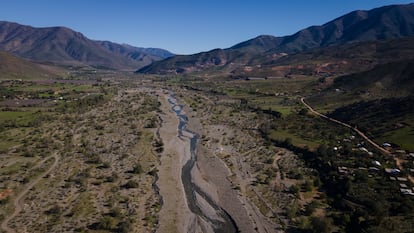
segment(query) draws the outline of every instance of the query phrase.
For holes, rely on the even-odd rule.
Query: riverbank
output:
[[[159,171],[160,180],[156,183],[160,189],[160,194],[163,198],[163,204],[159,217],[160,225],[157,232],[201,232],[205,233],[224,232],[237,232],[237,227],[230,215],[219,206],[217,198],[214,198],[217,189],[213,186],[209,185],[207,181],[201,177],[196,160],[197,137],[191,128],[187,129],[187,121],[188,117],[182,107],[173,96],[163,93],[161,98],[163,115],[161,116],[163,123],[160,130],[160,134],[165,146],[165,151],[162,156]],[[172,119],[178,119],[178,122]],[[191,118],[192,121],[197,118]],[[179,179],[177,178],[181,178],[181,184]]]
[[[157,183],[160,190],[160,194],[163,199],[163,204],[159,214],[159,225],[157,232],[163,233],[186,232],[190,225],[191,220],[195,217],[188,208],[186,200],[185,194],[181,180],[181,170],[186,160],[188,160],[189,155],[186,151],[186,144],[190,143],[184,140],[180,140],[177,136],[177,130],[179,122],[176,116],[171,110],[171,106],[168,101],[168,94],[160,93],[159,98],[162,112],[161,117],[163,121],[160,131],[160,136],[164,144],[164,151],[161,157],[158,172],[159,179]]]
[[[200,116],[185,104],[184,109],[189,118],[188,126],[192,130],[197,133],[200,137],[209,138],[209,140],[203,143],[201,141],[197,146],[197,160],[192,173],[193,178],[195,183],[229,214],[240,232],[272,232],[272,226],[266,221],[257,208],[244,194],[235,189],[235,185],[231,180],[232,173],[225,163],[217,156],[217,152],[221,146],[210,139],[221,139],[222,132],[227,127],[223,125],[219,126],[203,125]]]
[[[191,158],[190,146],[191,142],[191,133],[184,131],[182,136],[178,137],[178,128],[180,124],[178,117],[174,111],[179,112],[181,107],[176,106],[173,112],[169,93],[161,93],[160,97],[163,123],[160,129],[160,134],[164,144],[164,152],[162,156],[158,174],[161,179],[157,182],[163,201],[163,205],[159,214],[159,223],[158,232],[227,232],[226,228],[215,229],[211,226],[226,226],[220,223],[234,225],[234,232],[274,232],[265,218],[244,193],[235,188],[233,173],[222,159],[217,154],[222,145],[214,141],[222,136],[219,128],[226,126],[219,126],[203,125],[201,117],[184,103],[181,115],[188,119],[187,126],[190,131],[196,133],[201,138],[209,138],[207,142],[202,139],[197,143],[194,165],[191,165],[190,174],[183,174],[190,179],[182,178],[183,167]],[[189,194],[188,187],[189,183],[193,194]]]

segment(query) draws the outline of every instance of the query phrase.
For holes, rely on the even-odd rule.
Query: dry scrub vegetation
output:
[[[203,126],[203,134],[201,138],[201,144],[214,156],[218,156],[226,165],[231,175],[226,178],[231,181],[234,190],[238,192],[241,199],[245,198],[247,202],[252,203],[268,222],[280,230],[285,230],[293,225],[304,224],[309,225],[308,218],[300,218],[305,210],[307,216],[315,215],[323,215],[323,200],[319,201],[319,194],[317,190],[320,182],[311,169],[306,167],[300,159],[291,151],[271,145],[260,136],[260,128],[267,124],[271,119],[269,115],[255,113],[242,107],[239,100],[229,98],[223,95],[210,95],[205,92],[185,90],[180,95],[192,109],[194,115],[200,118]]]
[[[157,214],[161,205],[161,201],[153,186],[156,180],[156,167],[159,163],[158,152],[162,152],[162,143],[156,133],[160,124],[158,116],[160,104],[155,94],[143,89],[124,89],[119,91],[110,99],[98,105],[90,106],[86,111],[57,114],[35,127],[17,128],[8,128],[8,132],[12,132],[19,138],[16,145],[5,150],[0,157],[0,191],[5,194],[1,200],[0,217],[6,226],[18,232],[65,232],[69,231],[84,232],[88,231],[105,232],[152,232],[157,226]],[[24,196],[17,200],[19,194],[26,192]],[[55,162],[55,167],[51,169]]]

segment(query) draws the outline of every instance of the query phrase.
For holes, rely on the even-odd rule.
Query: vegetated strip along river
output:
[[[197,216],[203,219],[211,225],[216,233],[223,233],[238,232],[238,228],[235,222],[232,218],[224,209],[219,206],[204,192],[192,181],[191,171],[195,165],[196,159],[196,146],[198,139],[197,133],[192,132],[187,128],[188,118],[182,111],[183,106],[178,104],[176,99],[173,94],[170,94],[168,101],[172,105],[172,109],[176,114],[179,120],[178,131],[178,137],[182,137],[184,130],[187,134],[191,135],[190,140],[190,158],[185,164],[182,169],[182,173],[181,177],[188,204],[189,209]],[[223,221],[216,220],[203,213],[202,209],[198,206],[196,198],[196,193],[202,197],[216,212],[222,219]]]

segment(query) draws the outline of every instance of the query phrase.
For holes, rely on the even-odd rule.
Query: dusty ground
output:
[[[163,198],[163,205],[159,214],[160,224],[157,232],[201,232],[202,227],[197,224],[203,225],[194,220],[195,216],[189,210],[187,206],[184,192],[181,181],[181,169],[187,159],[189,151],[189,141],[184,138],[180,140],[177,136],[178,119],[172,111],[167,99],[169,95],[165,94],[162,100],[162,109],[164,113],[161,117],[163,121],[160,134],[165,146],[165,150],[161,158],[161,165],[159,168],[159,175],[160,179],[157,183],[160,189],[160,193]],[[233,185],[229,179],[230,171],[222,161],[216,156],[210,156],[215,153],[200,144],[197,150],[197,162],[192,171],[193,181],[219,205],[223,207],[233,218],[236,222],[240,232],[254,232],[256,227],[259,232],[265,232],[263,224],[257,216],[257,212],[252,210],[251,204],[241,197],[237,191],[233,189]],[[195,117],[189,117],[189,128],[200,135],[202,135],[204,131],[199,118]],[[198,204],[208,215],[218,219],[221,217],[215,216],[214,210],[209,209],[207,204],[198,196]],[[189,108],[185,108],[186,113],[191,116],[193,113]]]
[[[163,204],[159,216],[160,225],[156,232],[174,233],[172,232],[186,232],[189,227],[190,221],[194,217],[188,208],[181,179],[181,171],[182,167],[189,156],[186,148],[190,142],[181,140],[177,137],[178,119],[171,109],[171,105],[167,102],[168,94],[162,93],[160,97],[162,113],[161,115],[162,125],[159,132],[164,144],[164,152],[161,157],[158,175],[159,177],[157,184],[160,189],[160,195],[162,196]]]
[[[233,174],[231,170],[219,156],[222,150],[218,149],[224,147],[220,142],[216,143],[212,139],[206,142],[201,139],[197,149],[197,162],[192,171],[193,181],[219,205],[231,215],[241,232],[275,232],[274,227],[274,223],[270,222],[262,215],[258,209],[245,194],[235,189],[235,185],[231,178]],[[179,179],[175,179],[172,177],[180,177],[181,171],[179,167],[183,165],[181,156],[174,161],[173,159],[177,150],[186,151],[181,147],[182,141],[176,139],[174,144],[171,140],[171,136],[176,136],[176,132],[178,122],[176,121],[175,125],[170,122],[171,117],[166,114],[165,121],[160,132],[166,147],[165,154],[168,156],[161,159],[160,176],[161,177],[166,173],[165,166],[168,170],[168,174],[175,169],[175,174],[168,178],[171,182],[169,187],[162,183],[163,178],[160,178],[159,187],[163,196],[163,187],[170,190],[165,192],[170,194],[172,190],[180,191],[177,187],[177,183],[181,186]],[[224,126],[202,125],[200,117],[188,107],[184,107],[185,111],[189,117],[189,128],[200,136],[200,138],[219,138],[223,136],[210,129],[219,128],[225,130]],[[177,230],[181,224],[175,221],[175,227],[171,228],[174,224],[167,224],[163,221],[164,215],[171,216],[171,212],[174,216],[179,216],[184,212],[181,208],[178,212],[176,207],[183,205],[169,195],[164,201],[164,205],[160,213],[160,232],[164,232],[163,224],[170,226],[171,229]],[[166,204],[169,201],[175,204],[173,211],[167,211],[167,206],[174,206]],[[169,125],[174,126],[175,131],[168,133],[163,130],[169,128]],[[171,142],[173,145],[171,153],[167,152]],[[175,161],[170,166],[165,164]],[[244,181],[244,177],[240,177],[240,181]],[[190,214],[187,219],[192,219]],[[184,195],[181,189],[180,195]],[[210,146],[203,146],[207,143]],[[179,197],[179,201],[184,197]],[[198,205],[202,205],[201,200]],[[226,146],[231,149],[232,146]]]
[[[177,136],[178,119],[167,100],[169,93],[159,88],[121,88],[117,94],[103,105],[79,114],[66,114],[45,123],[36,132],[35,136],[27,131],[23,143],[0,155],[0,193],[7,192],[9,196],[0,212],[3,231],[10,232],[214,232],[211,226],[191,212],[188,206],[181,178],[182,167],[190,157],[189,138]],[[191,172],[194,183],[232,217],[241,232],[282,232],[288,224],[285,211],[296,199],[287,191],[291,185],[299,184],[297,180],[285,178],[290,168],[297,166],[294,155],[289,151],[265,145],[255,130],[260,120],[249,113],[235,111],[227,101],[195,94],[189,90],[176,89],[179,102],[185,106],[184,110],[189,118],[189,128],[199,135],[196,157],[197,161]],[[197,203],[210,218],[221,219],[198,194]],[[22,156],[27,149],[42,152],[33,157]],[[48,145],[38,150],[36,146],[41,143]],[[194,97],[198,98],[197,103],[193,103]]]
[[[177,90],[187,106],[186,110],[190,119],[190,128],[198,133],[201,137],[197,151],[197,176],[204,188],[233,218],[242,232],[284,232],[289,223],[286,211],[296,205],[300,196],[294,196],[288,189],[293,185],[300,185],[305,181],[290,177],[290,173],[299,172],[304,174],[309,171],[302,170],[304,166],[293,153],[287,150],[267,145],[258,134],[257,127],[264,120],[247,111],[239,111],[232,100],[223,99],[207,96],[203,93]]]
[[[1,156],[0,181],[0,189],[13,190],[0,211],[2,219],[2,229],[6,232],[63,232],[84,231],[151,232],[158,227],[158,213],[160,206],[160,199],[153,187],[156,178],[154,170],[160,161],[157,146],[158,105],[156,96],[145,89],[127,89],[121,91],[106,103],[81,114],[65,114],[42,124],[39,128],[22,140],[23,144],[15,147]],[[25,150],[37,153],[35,157],[21,156]],[[45,142],[40,149],[37,140]]]

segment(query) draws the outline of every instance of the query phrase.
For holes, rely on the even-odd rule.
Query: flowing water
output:
[[[187,128],[188,118],[182,111],[182,105],[179,105],[173,95],[170,95],[168,102],[172,105],[172,109],[176,114],[179,120],[178,131],[178,138],[186,137],[190,138],[190,158],[185,164],[182,169],[182,175],[181,177],[189,209],[199,218],[208,223],[216,233],[224,233],[239,232],[235,222],[227,212],[213,201],[205,192],[193,182],[191,172],[196,162],[196,147],[198,139],[198,135]],[[211,210],[213,208],[219,218],[215,218],[203,212],[198,203],[197,198],[202,198],[209,206]],[[203,227],[201,223],[199,227]]]

